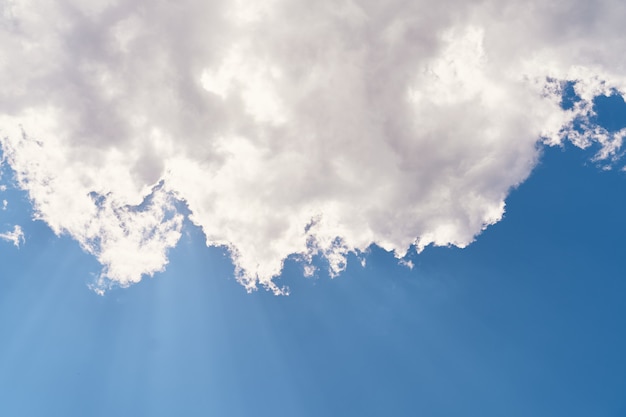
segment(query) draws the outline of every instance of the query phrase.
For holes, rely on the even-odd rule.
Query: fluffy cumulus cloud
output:
[[[550,2],[538,1],[466,1],[274,0],[262,2],[181,0],[174,2],[162,0],[2,0],[0,8],[0,144],[20,186],[28,191],[36,212],[56,232],[69,234],[104,265],[97,289],[133,283],[166,267],[168,250],[178,243],[185,214],[205,232],[207,244],[228,246],[241,283],[249,290],[261,285],[279,294],[283,290],[274,281],[286,257],[294,253],[302,260],[304,274],[313,274],[312,258],[326,257],[332,276],[344,269],[347,255],[376,244],[401,256],[413,245],[468,245],[483,228],[502,219],[507,193],[530,174],[543,144],[558,145],[568,140],[581,147],[599,143],[598,159],[609,160],[619,153],[624,132],[609,132],[593,124],[593,97],[626,91],[626,58],[621,51],[626,4],[618,0]],[[572,85],[579,99],[565,110],[561,100],[564,87]]]

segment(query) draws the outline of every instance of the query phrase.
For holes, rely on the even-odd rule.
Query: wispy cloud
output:
[[[19,225],[15,225],[12,231],[7,232],[3,233],[0,233],[0,240],[2,240],[13,243],[18,249],[25,241],[24,235],[22,230]]]
[[[103,279],[127,285],[166,267],[168,250],[179,240],[182,218],[174,202],[183,201],[192,213],[190,219],[204,230],[208,244],[229,246],[243,286],[251,290],[260,284],[280,294],[274,280],[288,254],[299,254],[305,264],[317,254],[327,257],[333,275],[345,268],[347,253],[364,251],[372,242],[401,256],[412,245],[468,245],[483,228],[502,219],[508,190],[525,180],[538,160],[539,144],[558,145],[569,139],[578,146],[600,143],[599,159],[613,156],[624,134],[607,134],[592,123],[594,96],[626,90],[625,57],[614,52],[621,49],[626,6],[622,1],[605,0],[590,6],[582,0],[555,4],[542,2],[390,1],[269,1],[261,7],[238,1],[70,1],[35,1],[5,2],[0,29],[0,111],[1,145],[21,187],[28,191],[38,216],[57,232],[70,234],[103,263]],[[559,105],[565,81],[573,81],[579,101],[567,111]]]

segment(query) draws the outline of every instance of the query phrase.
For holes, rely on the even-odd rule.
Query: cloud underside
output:
[[[71,235],[104,266],[96,289],[133,283],[166,267],[168,250],[178,244],[185,215],[205,232],[207,244],[228,246],[242,284],[249,290],[261,285],[279,294],[282,290],[274,281],[288,255],[297,254],[307,275],[313,273],[312,258],[326,256],[332,276],[342,272],[349,252],[360,253],[374,243],[401,256],[413,245],[467,245],[487,226],[501,220],[508,191],[526,179],[536,163],[542,144],[558,145],[567,140],[582,148],[598,142],[598,159],[610,160],[618,154],[624,132],[609,132],[593,124],[593,97],[626,90],[625,58],[621,51],[626,4],[620,1],[518,2],[486,1],[271,1],[258,3],[239,1],[4,1],[0,27],[0,122],[2,150],[21,187],[28,191],[38,216],[57,233]],[[579,100],[566,111],[560,105],[565,82],[572,81]]]

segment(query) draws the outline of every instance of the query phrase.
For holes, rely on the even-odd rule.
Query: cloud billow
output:
[[[277,0],[250,5],[242,1],[45,1],[3,2],[0,30],[0,143],[21,187],[28,191],[37,214],[57,233],[68,233],[99,260],[104,270],[95,287],[101,291],[113,284],[128,285],[165,268],[168,250],[179,242],[184,215],[177,208],[177,201],[187,204],[190,220],[202,228],[209,244],[229,247],[241,282],[249,290],[261,285],[277,293],[284,291],[273,282],[288,255],[299,254],[306,274],[313,273],[312,257],[326,256],[332,276],[345,269],[346,255],[376,244],[402,257],[410,245],[468,245],[485,227],[502,219],[507,192],[526,179],[537,161],[541,144],[558,145],[567,140],[582,148],[599,142],[598,159],[609,160],[618,154],[624,132],[608,132],[593,123],[593,99],[599,95],[626,90],[623,55],[614,53],[621,44],[626,5],[618,1],[600,1],[592,8],[582,1],[548,5],[538,1],[521,2],[327,1],[313,2]],[[579,99],[564,108],[561,103],[564,88],[572,88]]]

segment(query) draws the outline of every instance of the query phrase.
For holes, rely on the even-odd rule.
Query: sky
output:
[[[258,5],[243,2],[43,1],[0,2],[0,204],[0,415],[262,415],[620,416],[626,414],[626,380],[623,261],[625,174],[621,148],[626,126],[624,58],[619,50],[626,7],[617,1],[557,3],[527,2],[416,2],[322,1],[314,3],[277,0]]]

